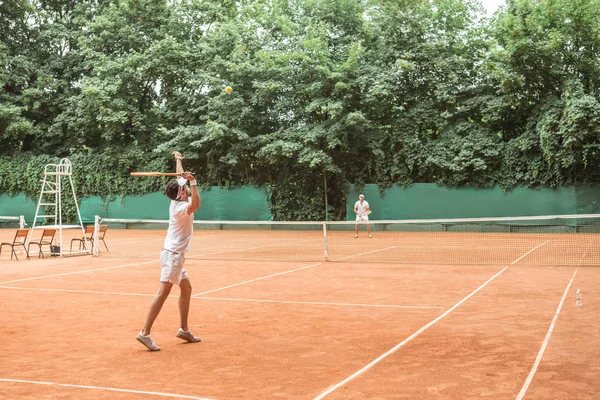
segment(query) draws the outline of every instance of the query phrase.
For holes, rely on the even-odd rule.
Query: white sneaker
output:
[[[185,331],[181,328],[180,328],[177,333],[177,337],[186,341],[190,343],[194,343],[199,342],[202,340],[200,338],[195,336],[189,331]]]
[[[358,235],[355,235],[354,238],[358,238]]]
[[[153,351],[159,351],[160,347],[155,344],[153,338],[150,336],[152,335],[144,336],[141,332],[137,335],[136,339],[150,350]]]
[[[373,235],[369,234],[369,238],[372,238],[372,236]]]

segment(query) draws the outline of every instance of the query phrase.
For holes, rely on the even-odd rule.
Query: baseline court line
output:
[[[314,264],[294,269],[273,274],[249,280],[237,283],[223,287],[207,291],[192,295],[192,297],[197,297],[202,295],[211,293],[242,285],[266,279],[299,271],[311,268],[317,266],[322,265],[324,262],[320,262]],[[340,258],[331,261],[337,261],[349,258],[372,253],[374,252],[387,250],[396,247],[394,246],[382,249],[366,252],[351,256]]]
[[[85,270],[81,271],[77,271],[65,273],[48,275],[32,277],[1,282],[0,281],[0,285],[10,283],[41,279],[62,276],[81,274],[83,273],[99,271],[114,269],[122,268],[152,263],[161,261],[157,259],[158,260],[147,261],[138,263],[128,264],[116,266],[102,268]]]
[[[540,244],[534,247],[526,253],[515,260],[510,264],[513,265],[531,253],[538,248],[550,242],[550,240],[547,240],[547,241]]]
[[[526,393],[528,388],[531,383],[539,365],[544,354],[546,348],[548,344],[558,317],[560,313],[566,297],[571,286],[577,273],[577,269],[576,269],[564,292],[549,328],[545,338],[531,370],[523,386],[516,399],[517,400],[522,400]]]
[[[421,328],[404,340],[356,372],[345,379],[332,386],[313,399],[316,400],[320,400],[334,391],[357,377],[365,372],[385,358],[394,353],[399,349],[411,341],[427,329],[442,319],[470,298],[482,289],[488,284],[505,271],[508,267],[508,265],[492,277],[445,312]]]
[[[0,382],[15,383],[22,383],[40,385],[54,386],[87,389],[110,391],[126,393],[131,393],[156,396],[187,399],[200,400],[211,400],[211,399],[186,395],[157,392],[123,389],[117,388],[83,385],[69,384],[50,382],[35,381],[14,379],[0,378]]]

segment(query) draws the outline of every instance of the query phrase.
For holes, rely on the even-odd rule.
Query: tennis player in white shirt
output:
[[[359,223],[366,224],[368,234],[369,238],[372,238],[372,234],[371,236],[368,214],[369,209],[370,210],[368,202],[364,199],[364,195],[360,193],[359,199],[354,206],[354,211],[356,215],[355,236],[353,237],[358,238]]]
[[[161,254],[161,273],[159,289],[152,301],[142,331],[137,335],[137,340],[153,352],[161,349],[156,345],[150,333],[152,326],[171,290],[173,285],[179,285],[181,293],[179,298],[180,328],[175,336],[190,343],[200,342],[200,338],[193,335],[188,329],[188,316],[192,289],[188,275],[184,268],[185,254],[190,248],[190,242],[193,231],[194,212],[200,208],[200,199],[196,181],[190,173],[183,170],[182,162],[183,156],[178,152],[173,152],[176,160],[176,170],[180,178],[169,181],[165,188],[165,193],[171,200],[169,210],[169,226]]]

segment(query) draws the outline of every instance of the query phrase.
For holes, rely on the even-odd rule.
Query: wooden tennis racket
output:
[[[173,173],[153,172],[132,172],[131,171],[130,176],[135,177],[146,177],[167,176],[181,176],[181,174],[179,173]]]

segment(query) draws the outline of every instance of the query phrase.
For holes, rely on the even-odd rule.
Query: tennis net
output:
[[[569,215],[529,217],[370,221],[369,225],[372,237],[368,237],[366,224],[359,224],[358,238],[355,237],[355,221],[327,222],[195,221],[191,249],[185,258],[215,260],[316,262],[327,261],[377,263],[432,264],[497,264],[587,266],[600,266],[600,215]],[[105,246],[100,242],[98,246],[100,257],[139,257],[156,258],[161,251],[169,221],[113,219],[97,219],[97,232],[106,225]]]

